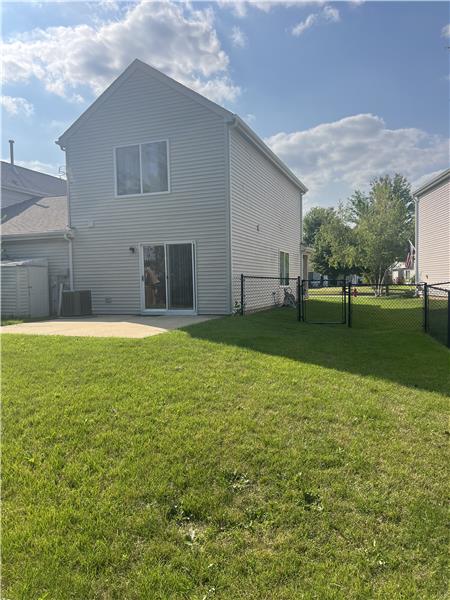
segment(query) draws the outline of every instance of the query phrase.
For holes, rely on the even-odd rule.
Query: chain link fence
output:
[[[263,276],[241,275],[239,279],[239,295],[234,294],[235,300],[234,311],[243,315],[275,308],[286,307],[298,310],[299,288],[299,278],[272,276]]]
[[[424,328],[424,309],[423,286],[419,284],[387,284],[383,285],[371,284],[350,284],[349,307],[351,326],[358,328],[376,327],[377,329],[420,330]]]
[[[351,283],[344,280],[302,280],[298,277],[262,276],[242,274],[233,278],[234,313],[243,315],[278,308],[291,308],[297,319],[307,323],[318,324],[346,324],[350,327],[384,330],[425,331],[442,343],[450,347],[450,283],[432,284],[383,284]]]
[[[425,331],[438,341],[446,345],[450,348],[450,288],[445,286],[450,286],[450,282],[437,285],[424,285],[425,295]]]

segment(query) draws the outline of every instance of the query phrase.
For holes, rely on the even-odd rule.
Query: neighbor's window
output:
[[[289,285],[289,253],[281,251],[279,252],[280,268],[280,285]]]
[[[116,172],[116,185],[117,195],[132,195],[167,192],[169,190],[168,171],[168,162],[167,141],[159,141],[117,148],[115,149]]]

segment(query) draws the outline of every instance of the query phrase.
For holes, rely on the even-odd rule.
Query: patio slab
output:
[[[143,338],[164,333],[168,331],[203,322],[218,317],[210,316],[152,316],[116,315],[94,315],[96,316],[69,318],[61,318],[42,321],[22,323],[0,327],[0,333],[5,333],[37,335],[55,335],[89,337],[106,337]]]

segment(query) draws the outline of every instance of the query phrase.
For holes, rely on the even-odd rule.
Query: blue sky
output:
[[[365,187],[373,176],[396,171],[404,173],[414,184],[449,166],[449,4],[445,2],[256,2],[145,3],[106,0],[86,2],[39,2],[3,3],[2,16],[4,74],[2,108],[2,158],[8,157],[8,138],[16,139],[16,160],[22,164],[55,173],[64,165],[64,155],[53,142],[129,62],[138,57],[241,115],[310,188],[306,206],[335,204],[357,187]]]

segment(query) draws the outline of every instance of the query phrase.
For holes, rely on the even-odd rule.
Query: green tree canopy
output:
[[[344,221],[342,211],[338,211],[333,211],[327,221],[320,226],[315,238],[313,259],[312,261],[315,270],[334,279],[350,274],[352,270],[352,266],[354,251],[353,229]]]
[[[364,196],[361,192],[355,204],[355,193],[349,200],[347,206],[347,215],[353,214],[355,248],[353,258],[354,263],[358,265],[367,280],[378,285],[383,283],[392,264],[404,258],[408,245],[408,241],[413,239],[414,226],[413,209],[413,202],[409,184],[405,178],[397,174],[392,178],[388,176],[378,178],[373,180],[368,195]]]
[[[414,203],[409,182],[402,175],[396,174],[392,176],[383,176],[373,180],[367,193],[357,189],[340,209],[315,207],[304,218],[304,242],[314,247],[313,262],[314,269],[321,273],[335,278],[352,273],[362,274],[368,282],[374,283],[378,287],[383,284],[391,266],[397,261],[403,260],[407,251],[409,240],[414,240]]]
[[[303,240],[306,245],[313,247],[315,243],[316,236],[322,225],[331,221],[334,215],[334,208],[313,207],[305,216],[303,220]]]

